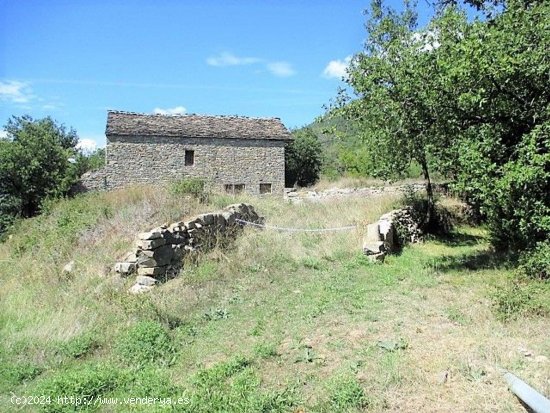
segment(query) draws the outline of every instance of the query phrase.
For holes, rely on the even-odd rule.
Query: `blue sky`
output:
[[[280,117],[288,128],[304,126],[323,113],[323,106],[333,98],[341,81],[346,58],[361,50],[366,35],[363,12],[369,1],[343,0],[289,1],[261,0],[160,0],[156,1],[76,0],[0,0],[0,121],[3,126],[11,115],[29,114],[36,118],[47,116],[76,129],[80,138],[87,144],[105,145],[104,129],[108,109],[150,113],[189,113],[262,117]]]

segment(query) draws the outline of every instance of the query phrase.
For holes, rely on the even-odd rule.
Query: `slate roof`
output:
[[[212,138],[283,140],[291,140],[291,135],[279,118],[253,118],[237,116],[176,115],[144,114],[119,111],[109,111],[107,117],[106,136],[113,136],[171,136],[175,137]]]

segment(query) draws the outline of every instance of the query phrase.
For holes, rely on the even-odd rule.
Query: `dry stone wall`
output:
[[[127,254],[122,261],[115,263],[115,271],[123,276],[137,275],[135,285],[131,287],[130,292],[137,293],[149,291],[160,281],[164,281],[177,275],[182,266],[186,256],[201,251],[206,251],[219,244],[224,244],[235,238],[243,226],[237,221],[240,220],[261,224],[265,219],[257,214],[252,205],[242,203],[231,205],[220,211],[200,215],[188,221],[181,221],[155,228],[147,232],[138,234],[134,249]]]
[[[377,222],[367,226],[367,233],[364,238],[363,249],[364,254],[372,261],[384,261],[385,257],[388,253],[396,252],[406,243],[413,243],[421,241],[423,237],[422,231],[420,230],[419,223],[415,221],[414,216],[410,207],[406,207],[401,209],[391,211],[381,216]]]

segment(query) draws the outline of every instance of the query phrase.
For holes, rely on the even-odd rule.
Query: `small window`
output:
[[[225,184],[224,186],[226,194],[227,193],[234,194],[238,194],[243,192],[245,188],[245,184]]]
[[[194,164],[194,151],[192,150],[185,150],[185,166],[193,166]]]
[[[260,192],[260,194],[270,194],[272,191],[271,183],[260,183],[260,188],[259,186]]]

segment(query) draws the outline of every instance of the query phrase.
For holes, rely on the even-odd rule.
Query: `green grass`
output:
[[[544,377],[536,373],[545,367],[525,362],[517,347],[528,347],[533,354],[550,356],[550,346],[545,329],[550,302],[545,282],[522,285],[518,291],[515,270],[490,250],[484,229],[460,227],[449,237],[407,247],[399,255],[389,256],[384,264],[371,264],[360,252],[364,226],[394,206],[395,198],[351,198],[322,203],[294,205],[272,198],[236,198],[214,195],[202,203],[188,199],[183,205],[178,195],[162,189],[132,188],[107,194],[93,194],[61,202],[39,218],[24,221],[12,239],[0,246],[0,411],[21,411],[9,402],[11,395],[91,395],[114,398],[135,397],[182,398],[186,403],[171,406],[172,411],[195,412],[337,412],[429,410],[434,399],[443,410],[482,411],[487,399],[500,411],[516,411],[517,403],[500,381],[495,365],[511,368],[534,386],[544,390]],[[180,277],[161,285],[148,295],[132,296],[126,292],[132,281],[118,279],[107,269],[131,247],[136,232],[194,214],[210,211],[240,200],[251,201],[271,225],[312,228],[357,224],[360,230],[322,235],[281,233],[248,229],[228,248],[214,250],[187,264]],[[167,411],[162,405],[78,406],[82,411]],[[443,396],[436,380],[442,371],[449,371],[450,383]],[[32,406],[28,411],[72,411],[73,406]],[[61,270],[67,261],[75,260],[75,271],[66,277]]]

